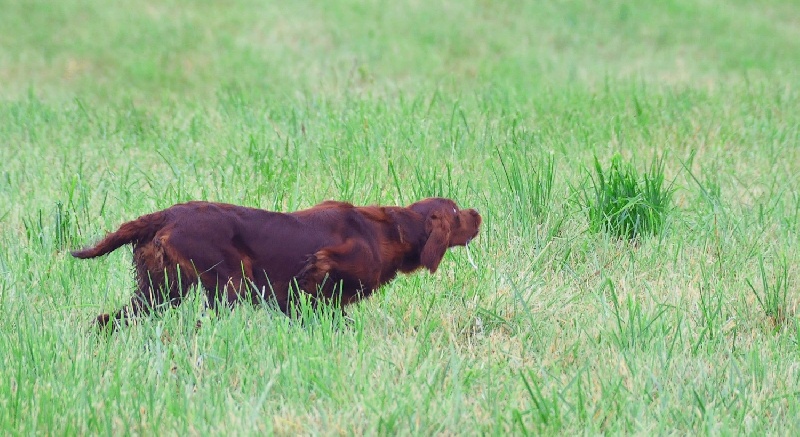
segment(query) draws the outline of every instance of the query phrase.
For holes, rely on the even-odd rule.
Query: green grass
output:
[[[773,324],[779,327],[787,322],[787,301],[789,290],[791,286],[789,278],[787,261],[784,258],[777,267],[779,271],[775,274],[774,283],[769,278],[766,271],[763,258],[759,258],[759,262],[761,281],[761,292],[757,291],[750,281],[746,280],[748,286],[756,297],[758,305]]]
[[[594,165],[595,173],[591,178],[593,196],[584,190],[583,198],[588,214],[590,230],[597,232],[605,231],[613,236],[630,240],[637,240],[643,236],[660,234],[664,226],[672,206],[672,186],[664,186],[663,158],[656,158],[648,170],[641,176],[632,164],[623,162],[619,155],[614,155],[611,160],[610,169],[604,170],[596,157]]]
[[[800,7],[794,1],[540,2],[443,1],[435,2],[122,2],[0,0],[0,305],[0,429],[5,434],[325,434],[789,434],[800,425],[800,324],[797,317],[800,213]],[[77,261],[67,254],[127,220],[187,199],[208,199],[289,212],[332,198],[363,204],[406,204],[434,194],[479,210],[485,219],[479,238],[469,246],[476,269],[463,248],[449,251],[435,276],[424,272],[398,278],[370,299],[350,309],[352,327],[325,313],[304,326],[269,310],[245,306],[206,315],[200,298],[106,337],[91,333],[92,318],[120,306],[133,290],[129,248],[94,261]],[[645,177],[648,163],[662,156],[655,175],[673,189],[666,230],[634,244],[593,229],[583,194],[595,190],[586,171],[617,157]]]

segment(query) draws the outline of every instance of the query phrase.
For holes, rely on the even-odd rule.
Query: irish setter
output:
[[[344,306],[365,298],[395,277],[398,271],[408,273],[423,267],[435,273],[448,247],[466,245],[477,236],[482,219],[475,209],[459,209],[454,201],[444,198],[428,198],[406,207],[354,206],[345,202],[327,201],[308,209],[290,213],[281,213],[227,204],[197,201],[179,204],[126,223],[92,247],[71,252],[74,257],[86,259],[105,255],[126,244],[132,244],[137,289],[129,304],[112,315],[102,313],[95,322],[102,328],[112,321],[116,325],[166,304],[178,306],[191,287],[199,282],[206,291],[209,304],[213,306],[218,299],[229,304],[245,299],[255,302],[274,301],[283,313],[289,314],[295,290],[308,293],[314,302],[323,299]]]

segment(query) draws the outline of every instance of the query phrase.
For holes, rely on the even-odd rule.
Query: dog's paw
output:
[[[113,315],[107,314],[98,315],[91,325],[90,330],[96,333],[110,335],[119,328],[119,321],[114,319]]]
[[[110,314],[102,314],[98,316],[97,317],[95,321],[95,326],[99,329],[101,330],[107,327],[107,325],[111,322],[111,318]]]

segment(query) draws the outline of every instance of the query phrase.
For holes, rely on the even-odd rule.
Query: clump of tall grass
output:
[[[774,282],[771,282],[766,271],[763,257],[759,257],[759,264],[761,280],[761,292],[757,291],[750,280],[746,279],[746,283],[756,298],[759,305],[774,327],[778,328],[786,322],[787,318],[787,298],[789,287],[788,262],[784,258],[779,264],[774,278]]]
[[[672,206],[673,186],[665,186],[663,159],[657,157],[646,172],[640,176],[636,169],[629,163],[623,162],[621,155],[616,155],[612,158],[610,168],[604,169],[595,156],[595,175],[591,177],[593,188],[592,193],[584,189],[583,198],[588,208],[590,231],[595,232],[606,232],[615,237],[632,240],[636,240],[645,235],[657,235],[663,230],[667,216]]]
[[[533,160],[523,155],[512,156],[505,160],[501,151],[497,148],[497,152],[503,172],[500,178],[506,185],[511,197],[509,207],[514,215],[524,223],[530,222],[531,217],[544,217],[550,210],[553,196],[554,168],[554,157],[550,155],[538,160]]]

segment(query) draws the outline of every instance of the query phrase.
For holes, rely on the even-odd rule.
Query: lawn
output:
[[[796,0],[532,1],[195,1],[0,0],[0,431],[10,435],[490,434],[793,434],[800,426],[800,7]],[[446,196],[480,211],[485,221],[474,244],[449,251],[437,272],[402,275],[368,300],[348,309],[354,323],[346,327],[324,311],[301,325],[270,309],[248,306],[208,313],[200,297],[105,337],[90,329],[93,318],[126,302],[134,288],[129,247],[92,261],[73,260],[68,251],[92,243],[125,221],[181,201],[203,199],[290,212],[331,198],[361,204],[406,205],[428,196]],[[669,193],[655,230],[630,239],[613,233],[596,208],[604,189],[598,182],[621,169],[661,180]],[[630,201],[616,206],[633,212]]]

